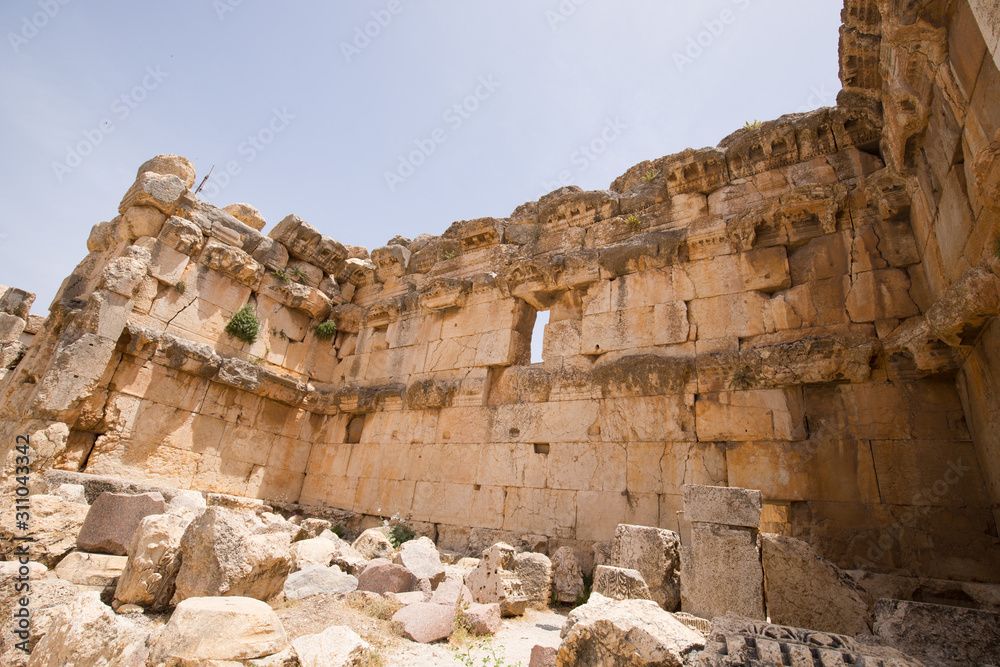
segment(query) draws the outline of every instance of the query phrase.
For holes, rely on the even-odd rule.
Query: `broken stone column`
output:
[[[465,582],[471,592],[475,602],[482,604],[499,603],[502,616],[516,616],[523,615],[529,599],[524,593],[521,582],[514,571],[515,565],[515,550],[510,544],[498,543],[483,552],[481,562],[467,576]]]
[[[691,543],[682,548],[681,596],[683,612],[709,619],[731,612],[753,619],[765,620],[763,589],[763,573],[758,535],[762,505],[761,491],[736,488],[687,485],[683,488],[685,514],[691,522]]]

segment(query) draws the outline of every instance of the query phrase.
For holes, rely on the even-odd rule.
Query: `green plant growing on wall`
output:
[[[314,327],[315,336],[321,340],[330,340],[337,334],[337,324],[332,320],[328,320]]]
[[[762,126],[762,122],[756,119],[752,121],[748,121],[745,125],[745,129],[750,130],[756,130]]]
[[[297,282],[304,283],[309,279],[308,275],[299,267],[294,267],[290,272],[291,276],[294,277]]]
[[[742,391],[746,391],[755,387],[757,383],[757,378],[752,369],[747,366],[742,366],[734,375],[730,384],[731,389]]]
[[[186,289],[186,282],[183,280],[176,282],[175,287],[180,294],[183,295]]]
[[[225,330],[230,338],[236,338],[246,343],[253,344],[257,339],[260,329],[260,324],[250,304],[246,304],[238,311],[233,316],[226,325]]]
[[[658,174],[655,171],[651,170],[642,175],[642,180],[646,182],[651,182],[656,179]]]
[[[270,273],[278,279],[283,282],[289,282],[290,278],[289,274],[283,270],[275,270]]]
[[[998,259],[1000,259],[1000,233],[997,233],[994,237],[992,243],[992,249],[994,256]]]
[[[459,252],[452,250],[448,250],[443,253],[443,259],[448,260],[452,259],[458,256]]]
[[[624,221],[629,227],[633,232],[639,232],[642,228],[643,223],[641,219],[634,214],[630,214],[625,217]]]
[[[383,525],[389,527],[388,539],[394,548],[398,549],[402,544],[415,538],[416,533],[411,524],[412,515],[408,515],[405,519],[398,512],[389,519],[383,519]]]

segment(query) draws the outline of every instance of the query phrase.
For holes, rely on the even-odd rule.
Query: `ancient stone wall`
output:
[[[221,210],[193,196],[194,171],[183,158],[159,157],[142,166],[115,219],[93,228],[88,255],[66,281],[24,360],[3,379],[0,436],[8,447],[16,433],[33,432],[43,464],[202,490],[342,508],[369,515],[413,514],[447,548],[487,546],[501,537],[582,548],[611,539],[619,522],[686,530],[681,489],[687,483],[761,489],[765,530],[802,537],[839,566],[919,577],[1000,583],[1000,387],[997,260],[1000,82],[996,66],[996,14],[988,3],[847,1],[844,14],[840,105],[739,130],[713,147],[636,164],[603,192],[564,188],[518,208],[509,218],[457,222],[439,237],[398,238],[375,250],[343,246],[292,215],[263,235],[263,219],[244,204]],[[252,345],[228,336],[225,325],[247,303],[258,316],[261,334]],[[531,340],[538,311],[550,312],[543,340]],[[316,327],[329,319],[338,327],[332,341],[317,336]],[[543,363],[531,364],[531,346],[542,346]]]

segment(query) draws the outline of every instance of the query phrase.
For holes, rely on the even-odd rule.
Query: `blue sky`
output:
[[[438,0],[382,0],[266,3],[262,0],[185,0],[123,3],[106,0],[7,0],[0,9],[4,41],[0,48],[0,128],[4,149],[0,157],[0,282],[39,293],[34,312],[44,314],[61,281],[86,254],[86,239],[93,224],[112,218],[140,163],[159,153],[178,153],[194,161],[200,180],[214,164],[216,171],[201,196],[220,206],[243,201],[260,208],[270,227],[294,212],[342,243],[377,247],[396,235],[440,234],[455,220],[508,215],[519,205],[566,183],[599,190],[635,163],[693,147],[711,146],[745,122],[835,104],[840,0],[618,0]]]

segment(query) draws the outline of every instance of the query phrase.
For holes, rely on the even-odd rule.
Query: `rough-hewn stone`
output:
[[[127,555],[134,533],[144,518],[151,515],[162,514],[166,507],[163,497],[158,493],[151,493],[135,495],[103,493],[92,504],[77,538],[77,546],[80,550],[85,551],[123,556]]]

